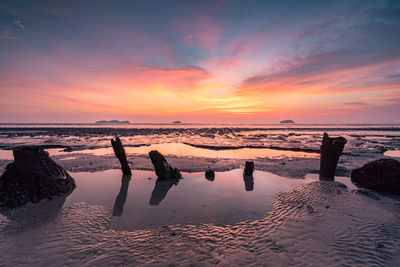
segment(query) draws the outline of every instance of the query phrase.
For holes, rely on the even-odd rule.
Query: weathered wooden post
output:
[[[247,175],[252,175],[254,170],[254,162],[246,161],[244,170],[244,174]]]
[[[111,143],[115,154],[118,159],[119,159],[121,166],[121,167],[123,174],[129,175],[131,174],[131,170],[127,161],[126,155],[120,139],[117,137],[114,138],[116,139],[111,139]]]
[[[325,181],[334,181],[335,172],[339,158],[343,151],[345,145],[347,141],[344,137],[330,138],[325,131],[322,141],[321,150],[320,168],[320,172],[319,179]]]
[[[172,168],[165,158],[161,153],[156,150],[153,150],[149,152],[149,156],[151,160],[155,170],[156,174],[159,177],[157,178],[163,180],[176,179],[182,179],[182,176],[178,168]]]

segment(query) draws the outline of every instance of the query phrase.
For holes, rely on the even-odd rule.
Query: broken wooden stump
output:
[[[320,180],[329,181],[334,181],[335,172],[339,158],[343,151],[345,145],[347,141],[344,137],[330,138],[325,132],[322,141],[321,149],[320,170],[320,174],[319,176]]]
[[[119,161],[120,161],[121,167],[123,174],[129,175],[131,174],[131,170],[127,161],[126,155],[120,139],[117,137],[114,138],[116,139],[111,139],[111,143],[115,154]]]
[[[252,175],[254,170],[254,162],[246,161],[244,170],[244,174],[247,175]]]
[[[155,170],[156,174],[160,180],[168,180],[173,179],[177,180],[182,179],[182,176],[178,168],[172,168],[163,155],[156,150],[153,150],[149,152],[149,156],[151,160]]]

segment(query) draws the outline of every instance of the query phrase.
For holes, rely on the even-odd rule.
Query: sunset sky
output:
[[[292,119],[300,123],[400,123],[400,1],[354,1],[348,0],[326,1],[161,1],[13,1],[0,1],[0,122],[90,122],[103,119],[117,119],[135,122],[170,122],[175,120],[206,123],[274,123],[284,119]]]

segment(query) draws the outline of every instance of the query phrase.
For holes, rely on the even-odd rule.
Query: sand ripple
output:
[[[342,184],[325,182],[313,182],[296,188],[291,191],[277,194],[273,210],[262,219],[253,221],[246,221],[230,226],[217,226],[210,224],[181,226],[177,225],[148,230],[138,230],[133,232],[117,231],[110,228],[111,211],[103,206],[96,206],[79,203],[63,209],[49,221],[37,221],[34,227],[30,228],[28,222],[18,222],[17,216],[3,217],[0,220],[0,256],[2,263],[7,266],[18,265],[41,266],[92,266],[101,265],[118,266],[147,265],[152,266],[167,265],[190,265],[252,266],[260,265],[283,266],[291,265],[300,266],[385,266],[395,260],[396,253],[400,250],[400,225],[398,200],[380,196],[380,201],[348,190]]]

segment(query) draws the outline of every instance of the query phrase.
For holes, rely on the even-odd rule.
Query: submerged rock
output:
[[[0,178],[0,207],[11,208],[21,206],[29,202],[37,203],[42,199],[60,195],[70,192],[76,187],[74,179],[60,166],[53,161],[49,156],[47,152],[40,148],[24,146],[14,149],[13,153],[15,161],[7,165],[6,170]]]
[[[400,194],[400,162],[396,160],[392,159],[381,159],[365,164],[363,167],[353,170],[351,174],[351,180],[356,186],[365,188],[379,192],[383,193]]]
[[[214,181],[215,177],[215,173],[214,170],[210,169],[208,169],[205,173],[205,178],[210,181]]]
[[[178,168],[172,168],[163,155],[156,150],[153,150],[149,152],[149,154],[150,158],[155,169],[156,175],[157,175],[159,179],[165,180],[174,179],[182,179],[182,176]]]

